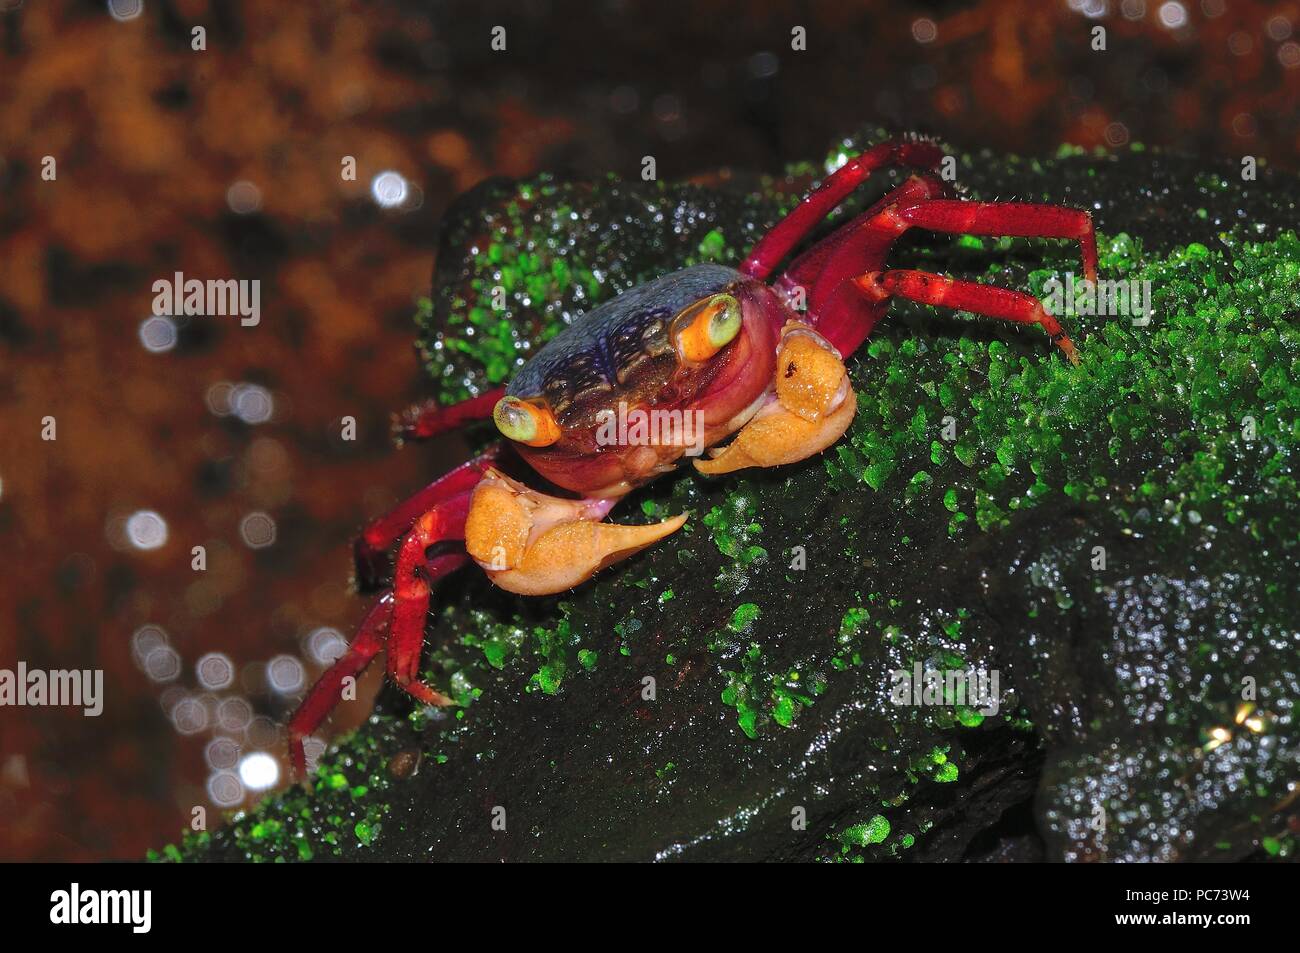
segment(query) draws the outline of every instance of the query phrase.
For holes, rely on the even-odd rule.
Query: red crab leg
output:
[[[441,405],[431,400],[410,408],[399,417],[395,429],[397,436],[403,439],[421,440],[458,427],[465,423],[491,417],[496,404],[505,395],[506,387],[501,387],[449,406]]]
[[[306,771],[306,760],[303,739],[312,733],[339,702],[344,678],[359,676],[383,647],[388,619],[391,613],[391,593],[385,593],[375,603],[361,622],[357,634],[342,657],[320,676],[290,719],[287,728],[291,765],[295,778],[302,777]]]
[[[991,203],[936,199],[907,206],[889,206],[857,229],[858,239],[853,245],[845,245],[828,260],[808,297],[808,309],[814,327],[846,356],[855,351],[884,313],[883,305],[863,312],[860,298],[850,282],[854,276],[883,269],[886,256],[896,239],[913,226],[941,232],[1074,239],[1080,242],[1085,278],[1097,280],[1097,250],[1091,217],[1087,212],[1055,206],[1018,203]]]
[[[1013,322],[1040,325],[1061,348],[1072,363],[1079,364],[1074,346],[1057,321],[1034,296],[1001,287],[960,280],[921,271],[903,270],[867,273],[853,282],[872,302],[883,302],[893,295],[922,303],[965,311]]]
[[[389,591],[379,597],[363,619],[354,638],[344,655],[320,676],[291,718],[287,726],[291,765],[296,777],[302,777],[307,769],[303,739],[315,731],[339,702],[344,679],[348,677],[358,677],[384,647],[389,638],[389,627],[394,605],[393,593]],[[443,554],[428,561],[424,568],[425,577],[431,584],[469,562],[467,554],[461,552]],[[416,645],[415,651],[417,667],[420,646]]]
[[[866,271],[880,268],[890,247],[897,237],[897,233],[880,227],[882,212],[900,205],[909,207],[947,192],[947,187],[937,178],[928,176],[911,178],[851,221],[797,257],[775,283],[788,295],[797,287],[804,288],[806,311],[815,319],[825,308],[828,300],[848,281]]]
[[[420,516],[454,495],[470,490],[479,482],[485,470],[497,463],[503,451],[503,444],[499,441],[488,446],[481,454],[443,475],[369,524],[354,544],[354,557],[358,583],[362,589],[373,588],[387,572],[386,551],[412,524]]]
[[[936,168],[944,154],[937,144],[920,140],[899,142],[890,140],[875,146],[852,159],[829,176],[756,244],[740,268],[741,272],[759,279],[766,279],[791,250],[819,224],[824,218],[877,169],[886,165],[895,164],[930,170]]]
[[[997,203],[936,199],[896,210],[905,227],[919,227],[938,232],[958,234],[1073,239],[1080,241],[1084,278],[1095,283],[1097,279],[1098,257],[1094,227],[1090,213],[1081,210],[1052,205],[1011,202]]]
[[[451,704],[451,700],[418,680],[419,661],[430,597],[430,587],[437,577],[424,570],[426,550],[435,543],[451,539],[464,539],[466,521],[472,494],[465,492],[439,504],[419,518],[401,544],[394,574],[394,603],[389,637],[388,672],[397,685],[423,703],[441,706]],[[457,567],[468,558],[457,552]],[[439,563],[436,557],[429,566]]]

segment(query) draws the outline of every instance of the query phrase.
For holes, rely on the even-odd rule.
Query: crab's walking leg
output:
[[[422,440],[458,427],[467,422],[490,418],[496,404],[505,394],[506,388],[500,387],[449,406],[442,405],[433,399],[413,406],[400,415],[395,422],[394,433],[400,439]]]
[[[926,200],[938,198],[951,194],[949,187],[935,176],[926,174],[912,176],[867,209],[797,256],[775,281],[775,286],[789,295],[797,288],[804,288],[807,308],[815,312],[820,303],[812,293],[817,287],[833,289],[840,283],[868,270],[867,262],[882,254],[893,236],[880,236],[872,226],[882,211],[892,206],[910,207]]]
[[[388,590],[378,598],[360,624],[357,634],[344,654],[320,676],[289,721],[287,727],[291,764],[296,777],[305,775],[306,761],[303,740],[316,730],[340,700],[344,679],[358,677],[387,645],[389,652],[390,673],[397,663],[394,658],[400,654],[403,670],[411,673],[403,687],[424,704],[446,704],[445,697],[412,680],[417,671],[423,631],[412,649],[409,639],[399,648],[392,634],[391,624],[395,602],[394,593]],[[462,551],[442,554],[426,561],[422,572],[428,586],[468,563],[470,557]]]
[[[777,357],[772,397],[739,432],[734,440],[710,459],[697,460],[694,465],[702,473],[716,475],[754,466],[767,467],[796,462],[818,453],[838,440],[849,426],[856,412],[856,399],[840,354],[822,336],[805,324],[791,320],[784,326]]]
[[[941,199],[933,199],[908,207],[896,209],[897,223],[889,223],[900,232],[909,227],[918,227],[937,232],[957,234],[1072,239],[1079,241],[1085,280],[1097,281],[1098,256],[1095,233],[1091,215],[1085,211],[1052,205],[1013,202],[997,203]],[[892,213],[887,210],[881,217],[888,220]]]
[[[451,704],[451,700],[418,680],[419,660],[430,599],[431,585],[436,579],[464,563],[465,557],[459,553],[445,555],[426,561],[426,550],[436,543],[452,539],[463,539],[472,493],[465,492],[439,504],[418,519],[402,543],[395,568],[393,589],[394,601],[389,639],[388,672],[398,686],[423,703],[440,706]],[[443,568],[443,563],[449,560],[451,568]]]
[[[483,453],[443,475],[393,509],[368,524],[354,544],[354,556],[358,586],[364,590],[375,588],[387,572],[386,550],[422,515],[449,498],[472,489],[480,480],[484,472],[498,461],[504,449],[502,443],[498,442],[489,446]]]
[[[1076,349],[1057,321],[1034,296],[1001,287],[960,280],[921,271],[904,270],[867,273],[855,280],[855,284],[870,301],[881,303],[893,295],[926,304],[966,311],[1013,322],[1039,325],[1062,350],[1073,365],[1079,363]]]
[[[740,269],[744,274],[765,280],[791,250],[817,226],[836,207],[877,169],[892,164],[931,170],[937,167],[943,157],[943,151],[934,142],[916,141],[888,141],[871,148],[852,159],[829,176],[756,244]]]
[[[396,567],[393,590],[384,594],[364,619],[356,636],[345,655],[320,677],[291,719],[288,728],[291,758],[295,772],[301,775],[306,767],[302,739],[318,726],[337,703],[343,678],[358,675],[387,643],[389,651],[389,672],[400,687],[424,704],[447,705],[452,701],[419,681],[417,677],[430,589],[436,581],[469,562],[463,550],[427,557],[427,550],[436,543],[463,539],[466,517],[472,496],[472,487],[482,476],[476,473],[470,486],[444,498],[418,518],[403,542]]]
[[[969,202],[937,198],[885,207],[865,223],[855,226],[856,238],[831,254],[808,296],[809,316],[815,327],[840,351],[850,355],[870,333],[885,311],[885,296],[867,297],[877,306],[864,308],[858,279],[865,274],[885,271],[885,260],[892,245],[905,232],[915,226],[941,232],[1071,239],[1079,241],[1085,278],[1097,279],[1097,256],[1095,234],[1089,213],[1050,205]]]
[[[339,701],[344,680],[349,677],[357,678],[383,648],[387,625],[392,607],[391,594],[387,593],[376,601],[363,620],[355,637],[344,654],[317,680],[289,721],[287,727],[290,760],[295,777],[302,777],[306,771],[306,759],[303,740],[317,728]]]

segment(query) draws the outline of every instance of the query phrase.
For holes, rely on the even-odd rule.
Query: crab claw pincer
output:
[[[716,475],[754,466],[769,467],[801,461],[829,447],[846,431],[856,413],[856,399],[840,354],[819,334],[803,323],[791,321],[784,326],[778,351],[773,394],[730,443],[709,459],[695,460],[696,469],[705,474]]]
[[[497,586],[522,595],[545,595],[563,591],[581,584],[599,570],[624,559],[671,534],[683,525],[687,517],[684,513],[654,525],[621,525],[602,522],[616,501],[595,499],[567,500],[539,493],[493,469],[488,471],[474,491],[464,533],[467,551]]]

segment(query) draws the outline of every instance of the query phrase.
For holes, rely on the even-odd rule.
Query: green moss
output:
[[[891,828],[889,821],[882,815],[877,814],[867,822],[851,826],[840,834],[840,841],[846,848],[851,846],[864,847],[883,842],[889,835]]]
[[[1290,231],[1273,242],[1249,242],[1222,235],[1217,251],[1195,242],[1160,258],[1142,260],[1139,244],[1126,235],[1100,237],[1102,275],[1152,284],[1154,316],[1151,326],[1133,327],[1123,320],[1066,313],[1062,320],[1082,342],[1080,368],[1057,359],[1032,360],[997,339],[983,343],[940,337],[932,348],[869,349],[861,386],[867,393],[847,440],[865,468],[845,467],[846,450],[826,462],[832,479],[842,484],[857,475],[873,490],[888,492],[899,461],[940,459],[932,450],[939,436],[924,424],[949,412],[965,426],[953,453],[969,474],[947,463],[934,472],[919,471],[897,492],[924,493],[930,486],[944,486],[942,504],[954,512],[959,502],[954,484],[974,485],[977,527],[986,532],[1006,525],[1011,511],[1069,497],[1095,498],[1096,462],[1115,459],[1122,448],[1157,443],[1172,451],[1139,475],[1142,496],[1178,500],[1180,510],[1219,511],[1232,523],[1246,516],[1227,482],[1226,461],[1243,455],[1242,420],[1254,420],[1255,442],[1277,450],[1293,447],[1300,394],[1296,365],[1300,332],[1286,316],[1300,310],[1300,241]],[[1296,480],[1284,455],[1270,460],[1270,499],[1295,498]],[[1031,290],[1039,291],[1074,264],[1065,259],[1056,269],[1039,269],[1029,276]],[[1268,520],[1289,519],[1292,514],[1272,509]],[[1226,343],[1224,330],[1237,324]],[[987,389],[971,386],[987,379]]]
[[[761,614],[761,610],[756,604],[746,603],[736,608],[728,625],[731,631],[738,634],[747,633]]]

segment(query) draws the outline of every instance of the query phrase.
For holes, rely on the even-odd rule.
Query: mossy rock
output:
[[[417,712],[389,689],[368,724],[326,755],[313,793],[292,789],[163,854],[173,859],[1035,859],[1235,859],[1292,855],[1300,646],[1296,448],[1300,441],[1300,243],[1295,233],[1298,181],[1268,173],[1244,183],[1237,168],[1134,149],[1115,156],[1064,149],[1052,160],[960,155],[959,178],[971,198],[1052,201],[1093,210],[1100,233],[1102,278],[1151,281],[1151,323],[1064,312],[1083,363],[1070,367],[1040,332],[899,303],[850,365],[861,408],[849,435],[823,457],[776,471],[710,481],[683,470],[635,495],[614,516],[643,521],[690,509],[686,529],[562,598],[517,600],[468,570],[443,586],[430,619],[426,676],[464,703],[455,711]],[[446,217],[433,297],[420,312],[420,349],[443,400],[495,385],[575,314],[643,280],[700,260],[735,262],[821,172],[878,135],[874,130],[777,179],[718,176],[688,184],[492,181],[464,198]],[[891,261],[1036,292],[1078,268],[1077,249],[1066,242],[977,239],[908,234]],[[998,714],[960,705],[895,705],[891,672],[922,667],[998,672]],[[898,179],[890,173],[859,197],[855,209]]]

